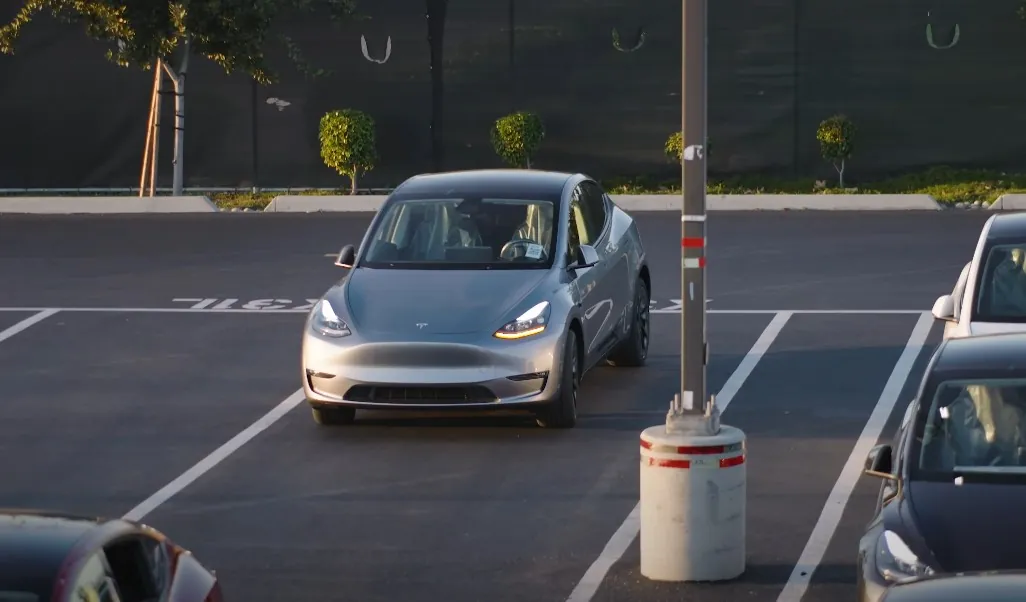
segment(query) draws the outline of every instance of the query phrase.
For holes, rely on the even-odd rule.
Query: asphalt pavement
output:
[[[297,398],[302,310],[341,274],[329,255],[348,243],[358,244],[371,216],[338,214],[248,214],[124,217],[3,216],[0,227],[0,309],[0,344],[0,475],[0,506],[29,506],[115,516],[132,511],[177,540],[218,571],[229,599],[447,602],[566,601],[620,528],[638,501],[638,433],[662,420],[679,380],[679,317],[672,309],[679,295],[679,223],[674,213],[636,213],[648,251],[654,285],[653,338],[648,366],[638,369],[600,367],[587,375],[582,391],[582,419],[573,431],[549,431],[517,417],[362,414],[353,428],[319,428]],[[872,509],[876,484],[844,468],[863,463],[856,453],[892,431],[942,330],[923,316],[938,295],[949,291],[974,244],[986,213],[752,213],[716,213],[709,220],[709,391],[722,391],[725,421],[748,434],[748,571],[735,582],[703,585],[655,584],[639,576],[636,538],[593,587],[581,583],[575,602],[694,600],[701,602],[799,600],[825,602],[853,596],[856,540]],[[212,459],[197,479],[153,495],[209,455]],[[218,309],[247,307],[260,312],[224,313]],[[43,309],[60,310],[28,324]]]

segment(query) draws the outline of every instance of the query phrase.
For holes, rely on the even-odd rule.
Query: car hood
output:
[[[1026,533],[1026,515],[1022,512],[1026,504],[1026,480],[1019,484],[966,483],[962,485],[951,483],[914,481],[907,484],[907,492],[913,511],[918,532],[940,566],[935,568],[945,572],[1026,569],[1026,546],[1021,544]]]
[[[541,270],[409,270],[360,268],[352,271],[344,286],[347,306],[354,329],[362,334],[395,336],[443,334],[462,334],[494,330],[513,317],[508,314],[543,281],[548,272]]]

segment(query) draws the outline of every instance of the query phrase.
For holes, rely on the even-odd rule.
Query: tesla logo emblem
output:
[[[428,324],[426,323],[417,323],[416,326],[420,329],[421,329],[425,328]]]

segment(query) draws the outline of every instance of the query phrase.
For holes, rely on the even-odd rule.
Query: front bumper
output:
[[[330,339],[308,330],[304,334],[302,355],[303,385],[307,400],[313,405],[341,405],[367,409],[503,409],[549,403],[557,397],[562,356],[562,333],[544,333],[529,339],[514,341],[491,340],[481,341],[466,337],[432,337],[421,341],[385,340],[371,341],[358,339],[356,333],[342,339]]]

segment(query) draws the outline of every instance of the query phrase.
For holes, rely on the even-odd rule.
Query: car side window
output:
[[[605,225],[606,217],[606,209],[604,196],[600,187],[595,183],[591,181],[585,181],[580,185],[583,191],[581,203],[588,232],[589,239],[594,243],[602,233]]]
[[[593,239],[589,230],[586,215],[586,211],[583,204],[584,200],[584,193],[582,187],[578,185],[571,194],[569,210],[569,230],[571,234],[570,246],[571,258],[576,252],[576,247],[583,244],[588,245],[593,244]]]
[[[164,599],[168,585],[168,562],[163,544],[159,541],[144,534],[136,534],[118,539],[106,545],[104,549],[111,571],[117,583],[123,602],[157,602]]]
[[[578,225],[578,218],[580,214],[578,203],[574,200],[578,197],[575,194],[568,205],[566,210],[568,218],[567,235],[567,264],[570,265],[575,261],[577,253],[581,243]],[[581,217],[582,222],[584,217]]]
[[[112,573],[109,568],[106,557],[103,551],[96,551],[85,563],[74,578],[70,590],[70,595],[67,599],[71,602],[123,602],[117,590]]]

